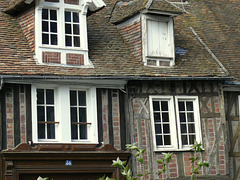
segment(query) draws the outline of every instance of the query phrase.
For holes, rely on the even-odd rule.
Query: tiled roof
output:
[[[92,14],[88,18],[89,56],[95,68],[81,68],[57,66],[37,65],[33,58],[33,54],[22,32],[17,19],[0,11],[0,75],[31,75],[84,76],[100,76],[143,77],[222,77],[227,76],[226,72],[221,68],[217,62],[193,33],[190,27],[193,28],[206,45],[231,73],[233,75],[240,78],[240,74],[237,69],[240,64],[236,61],[239,61],[239,17],[236,16],[239,11],[239,2],[233,0],[226,3],[226,0],[214,4],[204,0],[200,2],[196,0],[191,0],[190,5],[183,8],[188,12],[175,18],[175,35],[176,57],[176,65],[169,68],[145,67],[141,61],[136,59],[121,36],[117,28],[113,23],[131,16],[143,9],[147,2],[144,0],[131,1],[104,0],[107,6]],[[159,3],[164,2],[160,0],[152,3],[149,9],[164,11],[159,8]],[[121,5],[127,8],[132,9],[127,16],[120,14]],[[220,13],[228,14],[231,9],[231,16],[227,17]],[[0,0],[0,7],[4,8],[3,0]],[[179,9],[173,7],[173,11],[179,12]],[[229,11],[223,9],[225,3]],[[122,17],[118,20],[117,16]],[[232,64],[235,62],[236,66]]]

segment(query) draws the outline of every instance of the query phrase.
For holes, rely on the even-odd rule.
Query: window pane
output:
[[[162,136],[160,135],[156,135],[156,144],[159,145],[163,145]]]
[[[37,104],[44,104],[44,90],[42,89],[37,89]]]
[[[159,102],[157,101],[153,101],[153,110],[156,111],[160,111],[160,109]]]
[[[79,122],[87,122],[86,117],[86,108],[79,108]]]
[[[38,122],[44,122],[45,120],[45,110],[44,106],[38,106],[37,109],[37,118]]]
[[[46,21],[42,21],[42,31],[44,32],[48,32],[49,30],[48,26],[48,22]]]
[[[179,110],[180,111],[185,111],[185,109],[184,102],[178,102]]]
[[[195,133],[195,124],[188,124],[188,132],[191,133]]]
[[[80,37],[74,37],[74,47],[80,47]]]
[[[78,23],[79,21],[79,13],[73,13],[73,22],[74,22]]]
[[[77,128],[78,126],[74,124],[75,125],[71,125],[71,138],[74,139],[78,139],[78,133]]]
[[[42,19],[48,19],[48,9],[42,9]]]
[[[52,33],[51,38],[51,45],[57,45],[58,44],[57,41],[57,35],[53,35]]]
[[[170,133],[170,131],[169,124],[163,124],[163,133]]]
[[[187,113],[188,122],[194,122],[194,114],[192,113]]]
[[[154,121],[157,122],[161,122],[161,120],[160,113],[154,113]]]
[[[79,32],[79,25],[75,24],[73,26],[73,34],[77,35],[81,34]]]
[[[181,127],[181,133],[187,133],[187,129],[186,124],[182,124],[180,125]]]
[[[187,111],[193,111],[193,102],[186,102]]]
[[[53,20],[57,20],[57,14],[56,10],[50,10],[50,19]]]
[[[54,107],[47,107],[47,121],[50,122],[54,122],[55,121],[54,116]]]
[[[50,89],[46,89],[46,104],[53,105],[54,105],[54,90]]]
[[[161,105],[162,111],[168,111],[168,101],[161,101]]]
[[[42,44],[49,44],[49,35],[48,34],[44,34],[43,32],[42,37]]]
[[[72,34],[71,25],[72,24],[65,24],[65,34]]]
[[[52,32],[58,33],[57,32],[57,23],[55,22],[51,22],[50,25],[51,29],[50,27],[51,31]]]
[[[167,145],[171,145],[171,142],[170,135],[164,135],[164,144]]]
[[[180,113],[180,122],[186,122],[186,120],[185,113]]]
[[[182,137],[182,145],[188,145],[187,136],[188,135],[184,135],[180,136]]]
[[[161,124],[155,124],[155,133],[158,134],[162,133],[161,126]]]
[[[45,139],[45,124],[38,124],[38,139]]]
[[[72,46],[72,37],[70,36],[65,36],[65,39],[66,43],[65,41],[66,46]]]
[[[80,125],[80,139],[87,139],[87,125]]]
[[[71,22],[71,12],[69,12],[65,11],[65,22]]]
[[[47,127],[47,139],[55,139],[55,124],[48,124]]]
[[[195,138],[196,140],[195,135],[189,135],[189,145],[195,144],[194,143]]]
[[[78,91],[78,94],[79,106],[86,106],[86,92],[84,91]]]
[[[163,122],[169,122],[169,114],[167,113],[162,113],[162,116]]]
[[[71,122],[77,122],[77,107],[71,107]]]
[[[77,104],[77,93],[76,95],[77,91],[70,91],[70,105],[72,106],[76,106]]]

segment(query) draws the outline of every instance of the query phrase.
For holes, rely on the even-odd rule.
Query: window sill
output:
[[[52,66],[59,66],[57,67],[61,66],[59,67],[75,68],[94,68],[94,65],[91,64],[87,65],[76,65],[78,64],[74,65],[64,64],[50,63],[39,63],[37,60],[37,65]]]

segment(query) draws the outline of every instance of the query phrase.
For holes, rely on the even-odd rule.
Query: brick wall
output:
[[[42,55],[42,62],[45,63],[52,63],[61,64],[61,53],[57,52],[43,52]]]
[[[20,15],[19,17],[19,23],[22,28],[24,34],[27,39],[27,41],[33,53],[35,49],[35,19],[34,15],[35,17],[35,12],[34,8],[32,8]]]
[[[6,98],[5,96],[6,100],[6,126],[7,132],[6,130],[7,135],[6,133],[7,143],[7,148],[13,148],[14,146],[14,116],[13,112],[14,114],[14,109],[13,105],[14,107],[13,100],[13,91],[12,87],[8,87],[7,89],[6,87]]]
[[[124,40],[125,41],[126,41],[129,47],[132,51],[135,57],[141,61],[142,61],[142,43],[141,28],[141,24],[140,19],[137,21],[135,21],[128,24],[119,28],[121,34]]]
[[[220,108],[223,105],[221,99],[220,84],[212,82],[162,82],[157,81],[153,82],[133,82],[128,84],[129,96],[129,109],[133,109],[133,115],[129,123],[134,125],[134,137],[133,142],[137,143],[139,147],[146,149],[148,153],[146,153],[144,158],[146,162],[145,169],[146,169],[153,174],[157,173],[158,168],[162,168],[155,162],[162,157],[161,152],[153,152],[154,143],[152,139],[151,123],[150,118],[149,95],[193,95],[199,97],[202,132],[202,140],[204,151],[198,155],[202,161],[208,161],[210,165],[209,168],[201,168],[198,175],[208,176],[227,175],[228,169],[228,151],[226,146],[227,138],[224,134],[225,129],[222,127],[222,123],[225,121]],[[188,159],[193,156],[193,152],[177,152],[173,152],[173,157],[169,164],[168,170],[164,176],[168,178],[174,178],[186,176],[190,176],[191,172],[191,161]],[[140,167],[138,164],[135,171],[140,172]],[[133,163],[133,167],[137,164]],[[148,179],[152,179],[150,175]],[[156,176],[154,178],[162,178]]]
[[[76,54],[68,53],[66,55],[66,63],[70,65],[84,65],[84,55],[80,54]]]

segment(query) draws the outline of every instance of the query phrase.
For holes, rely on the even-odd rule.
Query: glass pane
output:
[[[186,102],[187,111],[193,111],[193,102]]]
[[[74,22],[78,23],[79,21],[79,13],[73,13],[73,22]]]
[[[169,124],[163,124],[163,133],[170,133],[170,129]]]
[[[71,125],[71,138],[74,139],[78,139],[78,136],[77,125]]]
[[[45,111],[44,106],[38,106],[37,109],[37,120],[40,122],[44,122],[45,120]]]
[[[55,139],[55,124],[48,124],[47,127],[47,139]]]
[[[42,31],[44,32],[48,32],[49,31],[48,26],[48,22],[46,21],[42,21]]]
[[[86,92],[84,91],[78,91],[78,94],[79,106],[86,106]]]
[[[49,104],[54,105],[54,90],[50,89],[46,89],[46,104]]]
[[[155,133],[157,134],[161,134],[162,132],[161,128],[161,124],[155,124]]]
[[[187,136],[188,135],[183,135],[181,136],[182,140],[182,145],[188,145]]]
[[[182,124],[180,125],[181,127],[181,133],[187,133],[187,129],[186,124]]]
[[[187,113],[188,122],[194,122],[194,114],[192,113]]]
[[[72,24],[65,24],[65,34],[72,34],[71,25]]]
[[[161,101],[161,105],[162,111],[168,111],[168,101]]]
[[[179,114],[180,116],[180,122],[186,122],[186,120],[185,113],[181,113]]]
[[[66,43],[65,41],[66,46],[72,46],[72,40],[71,36],[65,36],[65,39]]]
[[[162,136],[160,135],[156,135],[156,144],[159,145],[163,145]]]
[[[86,108],[79,108],[79,122],[87,122],[86,117]]]
[[[196,135],[189,135],[189,145],[190,145],[194,144],[195,136]]]
[[[51,38],[51,45],[57,45],[58,44],[57,41],[57,35],[53,35],[52,33]]]
[[[54,107],[47,107],[47,121],[50,122],[54,122],[55,121],[54,116]]]
[[[162,113],[162,116],[163,122],[169,122],[169,114],[167,113]]]
[[[48,9],[42,9],[42,19],[48,19]]]
[[[71,122],[77,122],[77,107],[71,107]]]
[[[57,20],[57,14],[56,10],[50,10],[50,19],[53,20]]]
[[[71,12],[69,12],[65,11],[65,22],[71,22]]]
[[[53,32],[57,33],[57,23],[53,22],[51,22],[50,25],[51,32]]]
[[[179,111],[185,111],[185,109],[184,102],[179,101],[178,103],[179,109]]]
[[[80,139],[87,139],[87,125],[80,125]]]
[[[38,139],[45,139],[45,124],[38,124]]]
[[[37,89],[37,104],[44,104],[44,90],[42,89]]]
[[[188,124],[188,133],[195,133],[195,124]]]
[[[80,37],[74,37],[74,47],[80,47]]]
[[[74,24],[73,27],[73,34],[78,35],[80,34],[79,29],[79,25]]]
[[[77,93],[76,95],[77,91],[70,91],[70,105],[72,106],[76,106],[77,104]]]
[[[170,135],[164,135],[164,144],[167,145],[171,145],[171,142]]]
[[[157,101],[153,101],[153,110],[156,111],[160,111],[160,109],[159,102]]]
[[[42,44],[49,44],[49,35],[48,34],[44,34],[43,32],[42,37]]]
[[[161,122],[161,120],[160,113],[154,113],[154,121],[157,122]]]

